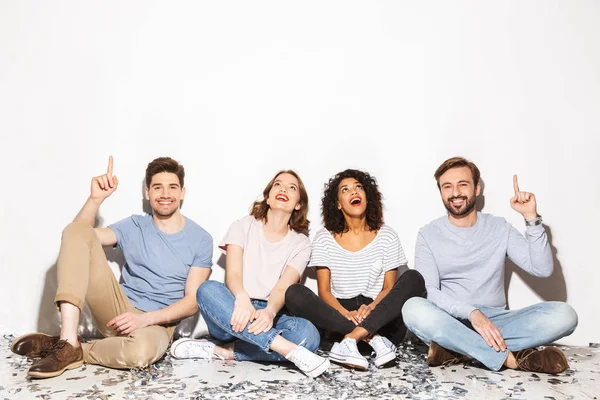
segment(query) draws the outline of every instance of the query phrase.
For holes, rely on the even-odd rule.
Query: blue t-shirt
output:
[[[126,261],[122,271],[122,286],[126,295],[136,308],[148,312],[166,307],[183,298],[186,281],[190,266],[212,268],[213,239],[203,228],[186,217],[183,229],[173,234],[165,234],[155,226],[151,215],[134,215],[109,226],[115,233],[117,237],[117,247],[122,250]]]

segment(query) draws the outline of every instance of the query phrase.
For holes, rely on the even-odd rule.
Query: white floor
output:
[[[27,380],[26,373],[30,363],[26,358],[12,354],[9,349],[12,336],[0,338],[0,356],[4,361],[0,366],[0,399],[225,399],[232,398],[255,399],[402,399],[557,399],[600,399],[600,347],[562,347],[568,356],[571,368],[562,374],[554,376],[513,371],[492,372],[472,365],[429,369],[424,362],[424,348],[415,349],[410,343],[399,349],[397,362],[386,368],[358,372],[335,365],[324,375],[316,379],[307,378],[290,364],[271,365],[249,362],[210,362],[195,360],[173,360],[168,356],[154,366],[146,370],[120,371],[85,364],[81,369],[66,372],[60,377],[42,380]]]

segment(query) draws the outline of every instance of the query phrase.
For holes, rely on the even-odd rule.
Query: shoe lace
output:
[[[393,349],[395,346],[383,337],[381,336],[377,336],[371,340],[371,343],[373,343],[373,347],[378,350],[382,350]]]
[[[376,345],[376,346],[380,344],[384,344],[382,337],[378,335],[379,336],[376,336],[371,339],[370,338],[369,344]]]
[[[202,349],[207,355],[207,359],[210,360],[218,359],[219,360],[224,360],[224,357],[214,352],[215,346],[213,343],[208,344],[208,343],[202,345]]]
[[[224,357],[214,352],[215,344],[209,341],[199,342],[197,344],[201,350],[203,352],[206,354],[205,359],[212,360],[216,359],[220,360],[224,360]],[[196,353],[192,348],[188,348],[185,353],[188,357]]]
[[[445,366],[450,366],[464,363],[469,360],[464,356],[460,354],[450,351],[449,351],[452,355],[453,357],[446,360],[440,365]]]
[[[463,362],[462,361],[459,357],[455,357],[444,361],[441,365],[446,367],[459,364]]]
[[[530,360],[532,355],[538,351],[534,349],[526,349],[519,352],[519,356],[517,360],[518,366],[520,369],[525,370],[530,370],[532,369],[532,365],[530,364]]]
[[[295,357],[294,360],[294,364],[300,368],[300,369],[304,370],[308,368],[308,364],[307,360],[301,357]]]
[[[45,349],[38,352],[35,352],[29,355],[29,358],[45,358],[57,352],[62,349],[68,344],[68,340],[59,340],[53,344],[50,348]]]
[[[353,343],[349,340],[345,340],[342,342],[348,353],[352,354],[356,353],[357,350],[356,346],[356,342],[354,342],[354,346],[350,343]]]
[[[313,353],[301,352],[300,351],[294,355],[293,360],[294,364],[303,370],[310,368],[310,363],[309,358],[312,358]]]

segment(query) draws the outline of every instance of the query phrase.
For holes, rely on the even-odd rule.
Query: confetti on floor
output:
[[[68,371],[59,377],[42,380],[31,380],[25,376],[31,362],[24,357],[10,353],[9,346],[14,337],[8,335],[0,339],[0,356],[5,360],[0,367],[0,399],[43,399],[48,400],[71,399],[291,399],[413,399],[417,400],[438,399],[600,399],[600,348],[596,342],[586,347],[561,347],[569,359],[570,369],[560,375],[548,375],[509,370],[494,372],[475,365],[430,368],[425,364],[426,347],[408,342],[399,347],[396,361],[380,369],[371,366],[367,371],[357,371],[332,364],[331,369],[317,379],[307,378],[291,364],[267,364],[250,362],[187,360],[175,360],[167,356],[148,369],[124,371],[86,364],[80,369]]]

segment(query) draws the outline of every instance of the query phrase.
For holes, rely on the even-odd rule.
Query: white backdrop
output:
[[[310,195],[311,237],[320,227],[320,201],[323,185],[333,174],[348,167],[361,168],[376,176],[385,195],[385,221],[398,231],[412,268],[417,229],[444,212],[432,174],[443,159],[463,154],[479,165],[485,185],[485,212],[503,216],[524,232],[522,218],[509,207],[513,173],[518,173],[522,189],[535,192],[558,259],[555,274],[547,280],[509,275],[508,299],[512,309],[544,299],[568,301],[580,313],[579,329],[562,343],[583,344],[599,340],[598,245],[599,206],[600,62],[600,3],[593,1],[409,1],[136,2],[0,1],[0,125],[3,177],[0,216],[0,305],[0,332],[17,334],[38,329],[57,331],[51,300],[57,283],[54,275],[61,230],[74,217],[88,194],[90,177],[105,171],[108,154],[113,154],[121,187],[100,209],[101,226],[142,211],[142,183],[145,165],[156,156],[168,155],[182,162],[187,172],[184,214],[204,226],[218,242],[232,221],[244,215],[277,169],[294,168],[302,175]],[[212,279],[223,279],[223,270],[215,265]]]

